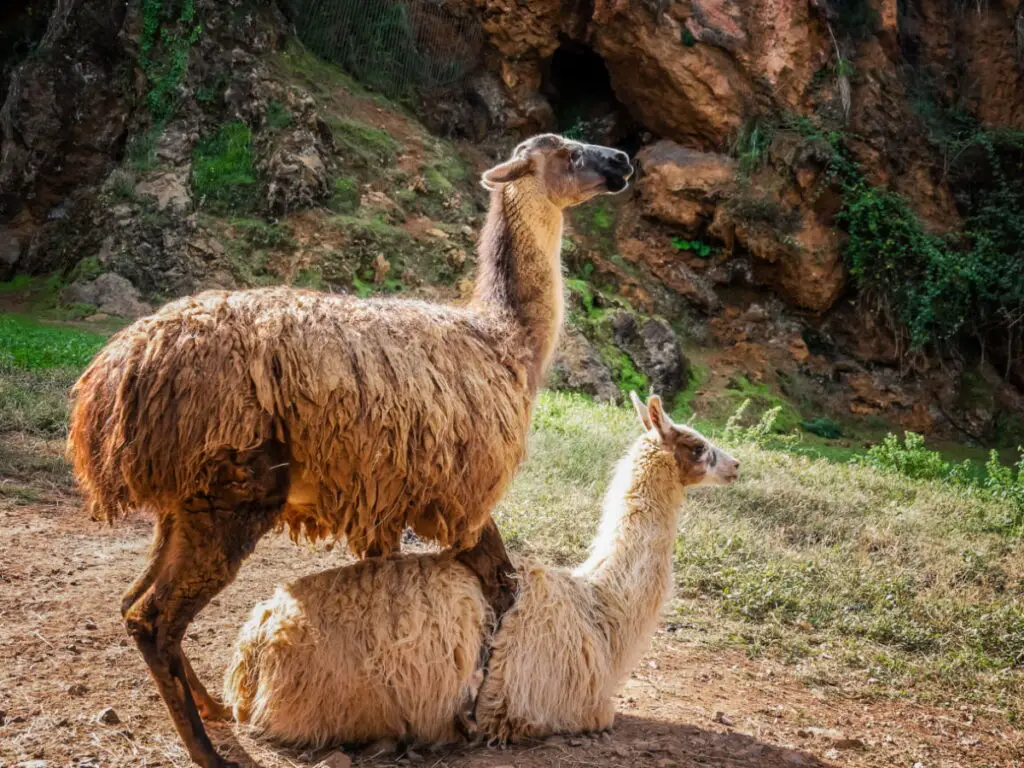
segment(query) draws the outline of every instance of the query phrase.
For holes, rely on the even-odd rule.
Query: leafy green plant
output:
[[[856,463],[877,469],[897,473],[914,479],[931,480],[947,480],[965,477],[962,473],[970,470],[962,469],[955,471],[939,452],[926,449],[923,436],[913,432],[906,432],[902,444],[898,436],[890,433],[882,442],[871,447],[867,453],[854,459]]]
[[[699,240],[690,240],[677,236],[672,238],[671,244],[676,250],[693,252],[701,258],[710,258],[715,252],[715,248]]]
[[[745,414],[751,403],[750,399],[744,401],[728,419],[721,435],[723,442],[730,445],[750,444],[764,447],[769,441],[777,442],[779,438],[773,434],[776,430],[776,424],[783,409],[783,406],[775,406],[763,412],[759,420],[751,426],[742,426]]]
[[[768,152],[778,127],[775,120],[769,116],[759,114],[749,117],[743,121],[731,147],[731,154],[737,158],[741,174],[751,176],[763,167],[767,161]]]
[[[178,92],[187,72],[189,53],[201,34],[202,26],[197,22],[195,0],[142,0],[142,34],[140,42],[140,65],[149,85],[146,103],[156,121],[165,121],[174,113],[179,96]]]
[[[328,207],[338,213],[351,213],[358,209],[361,198],[358,179],[349,177],[338,177],[334,182],[332,195],[328,202]]]
[[[280,102],[275,100],[270,103],[267,110],[266,122],[267,128],[273,131],[277,131],[282,130],[291,126],[294,119],[292,113],[285,105]]]
[[[833,420],[827,417],[819,417],[814,419],[801,421],[801,427],[808,432],[827,439],[839,439],[842,435],[842,431],[840,425]]]
[[[253,162],[251,130],[243,122],[237,121],[223,126],[214,136],[198,144],[194,151],[192,184],[196,197],[210,209],[219,212],[241,212],[253,207],[259,190]]]
[[[63,366],[84,367],[107,340],[104,336],[72,328],[48,325],[20,315],[0,314],[0,364],[25,369],[35,369],[54,368]]]

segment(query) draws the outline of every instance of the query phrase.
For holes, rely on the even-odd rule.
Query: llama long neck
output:
[[[601,524],[589,559],[575,571],[575,575],[591,583],[599,604],[600,623],[606,628],[617,670],[624,675],[634,666],[655,628],[662,607],[672,590],[672,558],[678,514],[684,494],[674,459],[649,437],[643,436],[618,466],[606,496]]]
[[[562,212],[548,200],[532,177],[525,178],[503,185],[492,193],[487,220],[480,239],[479,268],[472,303],[476,308],[506,312],[521,328],[531,353],[530,386],[533,392],[542,382],[555,347],[563,316],[563,292],[560,256],[562,228]]]

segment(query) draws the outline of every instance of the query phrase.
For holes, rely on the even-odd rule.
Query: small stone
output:
[[[85,621],[84,628],[89,631],[96,631],[98,628],[97,624],[92,620]]]
[[[108,725],[116,725],[121,723],[120,718],[114,709],[108,707],[99,714],[97,718],[100,723]]]
[[[811,735],[808,731],[801,729],[800,728],[797,732],[797,736],[801,738],[807,738]]]
[[[571,738],[568,741],[568,745],[572,747],[580,747],[584,745],[584,743],[581,739]]]
[[[727,715],[721,711],[717,711],[714,716],[713,720],[717,723],[722,724],[728,727],[734,727],[734,721]]]
[[[442,240],[449,240],[449,235],[445,232],[437,228],[431,228],[427,230],[425,234],[431,237]]]
[[[834,746],[838,749],[842,750],[859,749],[864,749],[866,745],[864,742],[859,739],[853,738],[845,738],[834,741]]]
[[[76,683],[69,686],[67,693],[72,696],[84,696],[88,691],[88,687],[81,683]]]
[[[317,764],[316,768],[351,768],[352,762],[350,758],[341,750],[337,750],[326,757],[321,762]]]

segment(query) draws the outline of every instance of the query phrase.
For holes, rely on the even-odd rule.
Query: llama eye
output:
[[[701,460],[705,454],[706,450],[704,446],[701,445],[694,448],[692,454],[695,461]]]

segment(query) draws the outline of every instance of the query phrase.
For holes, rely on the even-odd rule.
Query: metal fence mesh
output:
[[[482,32],[474,16],[464,7],[452,7],[443,0],[291,0],[292,15],[298,35],[305,45],[320,56],[341,66],[362,83],[393,98],[406,100],[415,98],[432,89],[454,85],[464,78],[475,65],[482,43]]]

